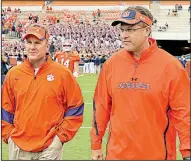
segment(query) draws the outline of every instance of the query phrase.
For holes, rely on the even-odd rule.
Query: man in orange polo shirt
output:
[[[24,37],[26,47],[26,51],[28,59],[22,63],[14,67],[7,73],[2,90],[2,138],[5,143],[8,143],[9,149],[9,160],[62,160],[62,154],[63,144],[71,140],[75,135],[82,123],[83,119],[83,112],[84,106],[82,94],[78,84],[70,71],[64,66],[53,61],[47,53],[49,50],[49,42],[48,44],[49,35],[48,30],[43,26],[38,24],[34,24],[29,27],[25,36]]]
[[[104,159],[102,151],[102,140],[109,121],[109,131],[107,145],[106,160],[176,160],[176,132],[178,133],[180,144],[180,151],[184,159],[190,160],[190,83],[188,74],[177,59],[165,51],[158,48],[155,40],[148,37],[151,33],[151,28],[153,17],[149,10],[140,6],[126,8],[118,20],[111,23],[114,26],[119,24],[121,38],[124,48],[113,54],[113,56],[104,63],[98,80],[94,95],[93,108],[93,125],[91,133],[91,147],[92,151],[91,156],[93,160],[99,160]]]

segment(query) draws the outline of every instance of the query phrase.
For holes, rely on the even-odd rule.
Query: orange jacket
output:
[[[66,54],[68,53],[63,52],[61,53],[60,51],[59,53],[55,55],[56,61],[61,64],[68,68],[73,74],[74,70],[74,64],[75,62],[79,62],[80,60],[80,58],[77,52],[73,52]]]
[[[102,148],[102,138],[105,132],[108,123],[110,120],[109,129],[109,134],[108,138],[106,159],[113,160],[117,159],[122,160],[127,160],[131,159],[136,160],[142,159],[146,160],[169,159],[176,159],[176,132],[177,130],[180,140],[180,150],[184,158],[185,157],[190,156],[190,83],[188,75],[178,60],[168,53],[157,47],[155,40],[150,39],[151,45],[147,50],[143,51],[142,56],[138,62],[130,53],[123,49],[116,53],[104,64],[99,77],[94,96],[94,103],[93,109],[94,113],[93,126],[91,133],[91,148],[95,150]]]
[[[191,76],[190,65],[190,61],[191,60],[187,61],[186,66],[185,68],[190,78]]]
[[[78,84],[68,69],[49,59],[43,64],[36,75],[34,75],[34,71],[28,60],[12,68],[8,73],[2,88],[2,137],[6,144],[9,136],[22,150],[34,152],[40,151],[48,147],[52,141],[54,136],[57,135],[63,143],[64,143],[72,139],[82,124],[83,118],[83,111],[84,107],[82,95]]]

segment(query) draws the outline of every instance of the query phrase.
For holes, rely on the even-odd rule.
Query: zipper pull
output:
[[[138,62],[135,62],[135,68],[139,67],[138,66]]]

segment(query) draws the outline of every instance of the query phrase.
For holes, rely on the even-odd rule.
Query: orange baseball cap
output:
[[[133,24],[131,25],[136,24],[140,22],[143,22],[150,26],[152,25],[152,20],[148,17],[142,14],[141,13],[134,10],[130,10],[128,11],[124,11],[119,19],[111,23],[113,24],[110,25],[114,26],[118,25],[120,23]]]
[[[28,28],[26,33],[23,38],[24,41],[26,39],[28,35],[33,35],[37,37],[38,39],[42,41],[46,39],[48,40],[50,36],[47,30],[46,31],[46,27],[42,25],[36,24],[34,24]]]

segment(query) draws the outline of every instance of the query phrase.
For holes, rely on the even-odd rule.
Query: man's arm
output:
[[[12,91],[11,85],[10,72],[8,72],[5,79],[2,89],[2,106],[1,110],[2,114],[2,138],[5,143],[8,143],[8,139],[10,136],[11,131],[14,129],[14,122],[15,104],[15,100],[14,95]]]
[[[105,63],[99,76],[99,77],[95,91],[94,95],[93,108],[93,123],[91,133],[91,143],[92,155],[92,159],[99,159],[100,155],[101,155],[99,150],[97,153],[95,153],[97,149],[98,150],[102,149],[102,139],[105,133],[105,131],[107,127],[107,125],[110,119],[111,103],[111,99],[109,85],[108,81],[109,77],[107,71],[107,63]]]
[[[67,108],[65,112],[63,121],[59,127],[58,128],[57,134],[61,141],[64,143],[70,140],[74,137],[76,133],[79,129],[82,124],[83,118],[84,105],[83,98],[80,88],[77,82],[70,72],[68,71],[64,76],[64,96],[63,100],[66,107]]]
[[[77,62],[74,62],[74,68],[73,75],[75,78],[78,77],[79,73],[79,61],[75,61]]]
[[[190,81],[188,75],[185,70],[178,61],[175,66],[169,65],[171,66],[168,75],[173,75],[173,80],[170,81],[169,102],[170,108],[170,115],[172,116],[170,121],[174,124],[175,129],[177,130],[180,142],[180,151],[182,155],[183,158],[189,157],[191,156],[190,139]]]

